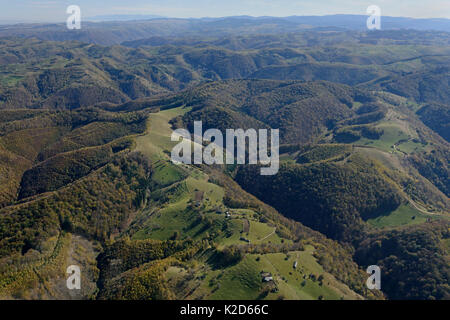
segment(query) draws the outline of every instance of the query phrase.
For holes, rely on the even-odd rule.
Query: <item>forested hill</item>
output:
[[[450,37],[447,31],[392,30],[370,32],[341,29],[337,21],[350,18],[338,16],[325,18],[236,18],[201,20],[166,19],[88,24],[79,32],[69,33],[56,26],[30,26],[0,27],[0,55],[0,298],[37,299],[327,299],[449,299],[450,150],[448,129],[450,104]],[[235,165],[174,165],[170,160],[173,128],[191,128],[196,120],[202,120],[205,128],[280,129],[280,169],[277,175],[262,177],[257,166]],[[73,264],[84,267],[83,290],[73,297],[65,289],[66,267]],[[383,291],[367,290],[365,269],[371,264],[382,267]],[[428,22],[444,30],[447,20],[423,21],[416,25],[430,30]],[[326,21],[334,21],[335,28],[323,28]],[[410,23],[406,19],[386,23]],[[200,34],[207,24],[209,33]],[[263,281],[269,273],[272,281]]]
[[[89,18],[84,19],[82,30],[67,30],[65,24],[21,24],[0,26],[0,36],[36,37],[43,40],[62,41],[80,41],[105,45],[112,45],[124,42],[154,37],[222,37],[232,35],[279,34],[303,31],[309,32],[312,30],[339,31],[345,30],[362,31],[366,29],[367,15],[334,15],[330,16],[295,16],[282,18],[270,17],[257,17],[243,16],[216,18],[190,19],[156,18],[147,20],[90,22]],[[383,17],[383,29],[389,30],[406,29],[413,29],[423,31],[441,31],[450,32],[450,23],[448,19],[419,19],[388,17]]]
[[[176,92],[203,82],[231,79],[257,79],[313,81],[324,80],[354,86],[368,90],[387,91],[418,103],[434,103],[447,104],[449,48],[445,41],[449,39],[448,34],[431,33],[424,43],[414,46],[400,39],[420,39],[423,34],[415,31],[368,33],[369,38],[375,37],[375,42],[358,40],[359,33],[345,32],[332,33],[331,39],[340,38],[336,43],[324,40],[331,35],[325,31],[311,34],[299,34],[278,37],[254,36],[240,39],[228,38],[220,42],[214,41],[177,45],[165,44],[132,48],[114,46],[110,48],[77,42],[49,42],[33,39],[23,40],[6,38],[0,39],[0,73],[2,77],[0,84],[0,108],[31,107],[56,108],[74,108],[87,106],[102,102],[119,103],[141,98]],[[307,37],[325,42],[311,46]]]

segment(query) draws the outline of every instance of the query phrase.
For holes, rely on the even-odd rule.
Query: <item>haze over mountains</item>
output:
[[[450,211],[450,112],[450,27],[447,19],[383,18],[383,31],[365,31],[367,17],[341,15],[324,17],[169,19],[84,23],[81,30],[66,30],[64,24],[26,24],[0,27],[0,298],[31,299],[336,299],[450,299]],[[174,165],[170,160],[172,129],[191,128],[200,119],[207,128],[280,128],[280,171],[276,176],[262,177],[257,166],[245,165],[214,166]],[[83,289],[74,296],[65,289],[65,268],[73,263],[83,267]],[[382,267],[382,291],[367,290],[365,268],[370,265]]]
[[[57,41],[74,40],[105,45],[121,44],[121,42],[153,37],[216,37],[251,34],[277,34],[294,32],[323,30],[334,31],[354,30],[363,31],[367,29],[366,24],[367,16],[363,15],[302,16],[295,16],[282,18],[274,17],[258,17],[242,16],[218,18],[185,19],[175,18],[155,18],[150,20],[140,19],[134,22],[132,17],[119,15],[85,19],[81,30],[67,30],[65,23],[57,24],[37,24],[29,25],[25,24],[0,26],[0,36],[36,37],[43,40],[53,40]],[[405,29],[445,31],[450,33],[450,19],[421,19],[386,17],[382,17],[382,30]],[[89,21],[103,21],[93,23]]]
[[[135,15],[129,14],[127,15],[125,14],[121,15],[100,15],[86,18],[87,21],[99,22],[106,21],[133,21],[146,20],[157,19],[161,19],[168,18],[163,16],[155,15],[145,15],[133,14]]]

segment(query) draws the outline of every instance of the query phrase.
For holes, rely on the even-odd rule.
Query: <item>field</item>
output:
[[[416,151],[423,150],[424,146],[420,143],[413,141],[411,136],[406,133],[398,126],[394,124],[387,122],[377,125],[376,127],[384,131],[383,135],[377,140],[362,138],[354,143],[356,144],[368,146],[378,148],[384,151],[392,153],[401,153],[408,154]]]
[[[421,213],[410,205],[401,205],[398,209],[392,212],[386,216],[380,216],[374,219],[366,221],[371,225],[378,228],[393,227],[414,224],[418,224],[426,222],[429,217],[425,214]]]
[[[339,283],[329,274],[325,273],[312,255],[313,247],[307,247],[305,251],[299,251],[284,253],[254,254],[249,254],[239,263],[222,271],[212,271],[208,272],[202,285],[203,290],[209,289],[213,292],[208,298],[216,300],[229,299],[264,299],[273,300],[277,299],[298,300],[306,300],[329,299],[333,300],[359,298],[345,286]],[[273,281],[264,282],[262,274],[267,273],[273,277]],[[297,265],[294,269],[294,261],[297,261]]]
[[[173,144],[169,140],[171,130],[168,121],[172,118],[183,113],[184,109],[178,108],[150,115],[148,132],[137,139],[137,148],[151,159],[156,160],[152,177],[156,189],[153,193],[151,204],[141,212],[137,220],[141,222],[141,229],[132,235],[132,239],[184,239],[188,237],[195,239],[201,239],[208,235],[217,235],[215,241],[219,249],[232,245],[260,244],[264,243],[279,244],[293,242],[279,237],[275,227],[261,221],[258,213],[250,209],[228,209],[223,202],[224,192],[223,188],[208,181],[209,177],[199,169],[182,165],[178,166],[171,163],[167,156],[167,152]],[[352,291],[324,271],[312,255],[314,248],[309,245],[305,251],[283,253],[247,254],[238,264],[222,269],[216,269],[211,266],[190,270],[197,275],[192,281],[184,279],[190,274],[185,268],[170,267],[166,274],[169,283],[188,281],[188,287],[196,287],[192,292],[186,293],[188,298],[227,299],[319,299],[341,299],[357,297]],[[261,271],[272,273],[274,280],[267,283],[262,281]],[[295,261],[299,264],[296,269],[292,268]]]
[[[178,107],[180,108],[176,108],[162,111],[150,115],[147,125],[148,129],[145,135],[140,136],[136,140],[137,146],[136,150],[142,152],[152,160],[167,159],[167,155],[163,153],[169,151],[178,143],[170,141],[172,132],[169,122],[172,119],[189,111],[189,108]]]

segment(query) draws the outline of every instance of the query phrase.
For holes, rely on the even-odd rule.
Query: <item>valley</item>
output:
[[[0,30],[0,299],[197,300],[281,300],[448,299],[450,216],[449,80],[450,44],[447,31],[393,30],[374,31],[308,28],[274,19],[273,33],[260,33],[268,28],[265,21],[245,19],[232,29],[227,20],[209,22],[212,28],[206,35],[199,34],[194,24],[186,36],[180,34],[186,21],[157,20],[140,25],[133,22],[120,28],[138,32],[143,37],[123,39],[101,29],[101,24],[89,27],[91,33],[80,32],[76,42],[55,26],[37,27],[17,36],[15,28]],[[280,129],[280,170],[275,176],[261,176],[259,165],[175,164],[171,161],[172,131],[183,128],[193,132],[194,121],[202,121],[204,129]],[[65,289],[66,268],[73,264],[82,266],[84,289],[75,294]],[[367,266],[380,265],[383,282],[382,291],[366,288]],[[156,38],[141,28],[149,23],[153,29],[171,24],[171,33]],[[41,27],[51,33],[38,33]]]

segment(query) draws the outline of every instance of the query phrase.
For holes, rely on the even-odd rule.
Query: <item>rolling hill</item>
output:
[[[0,97],[0,299],[256,299],[449,299],[449,193],[448,88],[449,36],[445,21],[417,21],[419,27],[441,31],[391,30],[370,33],[340,28],[340,22],[356,17],[337,16],[330,20],[323,18],[258,18],[244,17],[204,20],[163,19],[89,24],[81,32],[68,34],[60,25],[0,27]],[[280,172],[275,176],[261,177],[257,166],[237,165],[175,165],[170,159],[172,131],[177,128],[192,129],[194,121],[203,120],[203,128],[280,129]],[[65,288],[66,266],[73,264],[82,265],[85,288],[72,296]],[[371,291],[365,286],[367,265],[382,266],[383,291]],[[388,20],[388,24],[409,26],[410,20]]]

